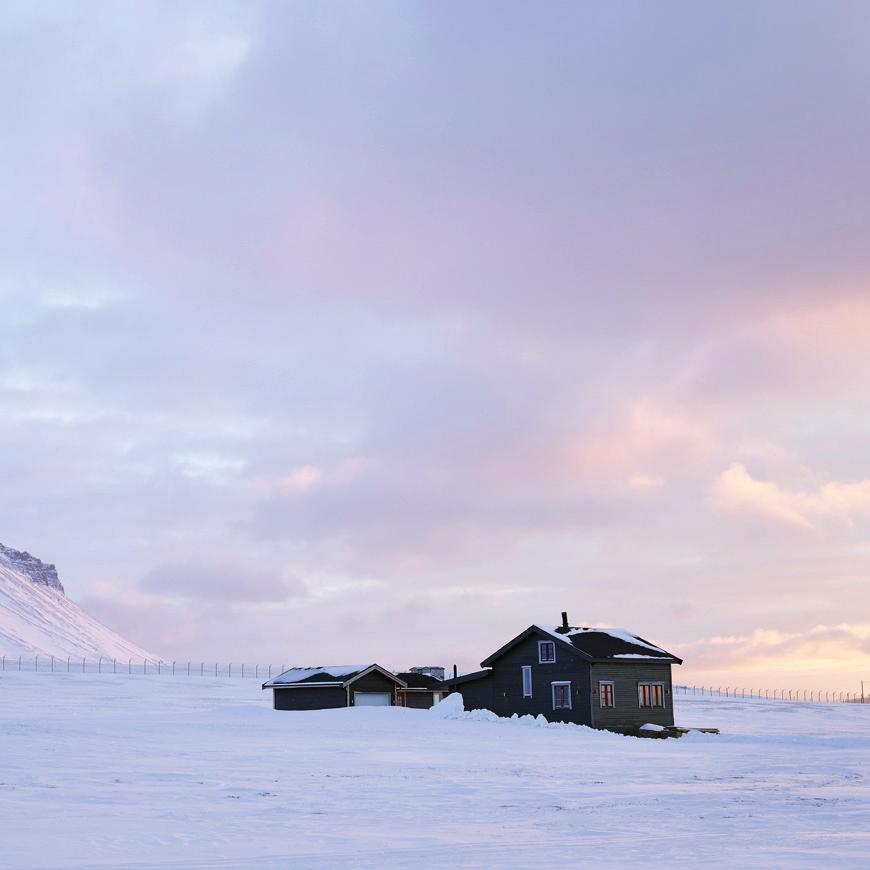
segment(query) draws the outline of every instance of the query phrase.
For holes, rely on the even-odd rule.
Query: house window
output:
[[[553,641],[538,641],[539,655],[539,663],[554,663],[556,659],[555,644]]]
[[[571,682],[552,682],[553,710],[562,709],[572,710],[571,697]]]
[[[660,682],[643,682],[638,684],[638,698],[640,707],[657,708],[665,708],[664,693],[664,683]]]
[[[532,698],[532,666],[522,666],[522,676],[523,698]]]
[[[611,681],[601,681],[599,684],[599,693],[600,707],[614,707],[614,683]]]

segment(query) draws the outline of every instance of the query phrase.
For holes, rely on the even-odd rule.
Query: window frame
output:
[[[538,664],[555,664],[556,660],[556,652],[555,641],[547,640],[538,640]],[[545,645],[549,645],[552,649],[552,659],[544,659],[542,656],[542,650]]]
[[[615,708],[615,681],[611,680],[599,680],[599,702],[600,708],[607,709],[611,709]],[[605,703],[605,693],[602,688],[606,686],[610,687],[609,698],[609,703]]]
[[[572,693],[572,681],[559,680],[561,681],[551,681],[551,694],[552,706],[554,711],[561,710],[566,710],[571,711],[573,708]],[[567,687],[567,706],[556,706],[556,687]]]
[[[651,681],[639,681],[637,685],[638,689],[638,704],[640,708],[662,710],[667,709],[667,702],[666,698],[667,694],[665,688],[667,684],[663,681],[649,680]],[[643,694],[646,688],[649,693],[649,703],[644,703]],[[656,703],[656,695],[660,695],[660,699],[661,703]]]
[[[532,666],[530,664],[521,666],[523,698],[533,698]]]

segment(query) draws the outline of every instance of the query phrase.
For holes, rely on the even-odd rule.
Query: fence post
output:
[[[98,660],[98,673],[102,674],[101,673],[101,668],[102,656],[100,656]]]
[[[143,674],[144,676],[147,672],[147,660],[143,658]]]
[[[82,663],[82,673],[85,673],[85,659],[83,656]]]
[[[21,671],[22,667],[22,658],[19,654],[18,667],[19,672]]]
[[[241,677],[244,678],[244,663],[242,663],[241,666]]]
[[[38,672],[38,655],[36,655],[35,658],[35,671]]]
[[[257,664],[255,664],[255,679],[258,679],[258,671],[259,665]]]
[[[157,663],[158,671],[158,675],[162,674],[161,673],[161,660],[158,659]]]
[[[187,666],[187,675],[189,678],[190,674],[190,661],[188,661]]]
[[[113,674],[117,673],[116,672],[116,660],[117,659],[113,658]]]
[[[201,668],[200,675],[203,676],[204,674],[204,662],[201,662]]]
[[[216,661],[215,666],[215,677],[219,676],[218,675],[218,664]]]

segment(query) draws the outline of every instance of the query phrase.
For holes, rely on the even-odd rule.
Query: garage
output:
[[[276,710],[308,710],[358,706],[394,706],[396,691],[407,689],[407,683],[392,672],[376,664],[363,665],[314,666],[289,668],[263,684],[263,689],[272,688],[274,693],[274,705]]]
[[[390,692],[362,692],[354,691],[354,706],[392,706],[392,697]]]

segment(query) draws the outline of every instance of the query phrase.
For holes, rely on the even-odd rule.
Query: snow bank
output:
[[[448,696],[429,710],[430,715],[438,719],[447,720],[458,720],[478,722],[488,722],[511,723],[525,727],[542,728],[587,728],[573,723],[549,722],[542,713],[535,716],[528,714],[520,716],[516,714],[510,717],[501,717],[486,709],[465,710],[461,694],[457,692]]]
[[[449,695],[430,708],[430,715],[440,719],[448,719],[463,718],[464,710],[463,699],[460,693],[456,692]]]

